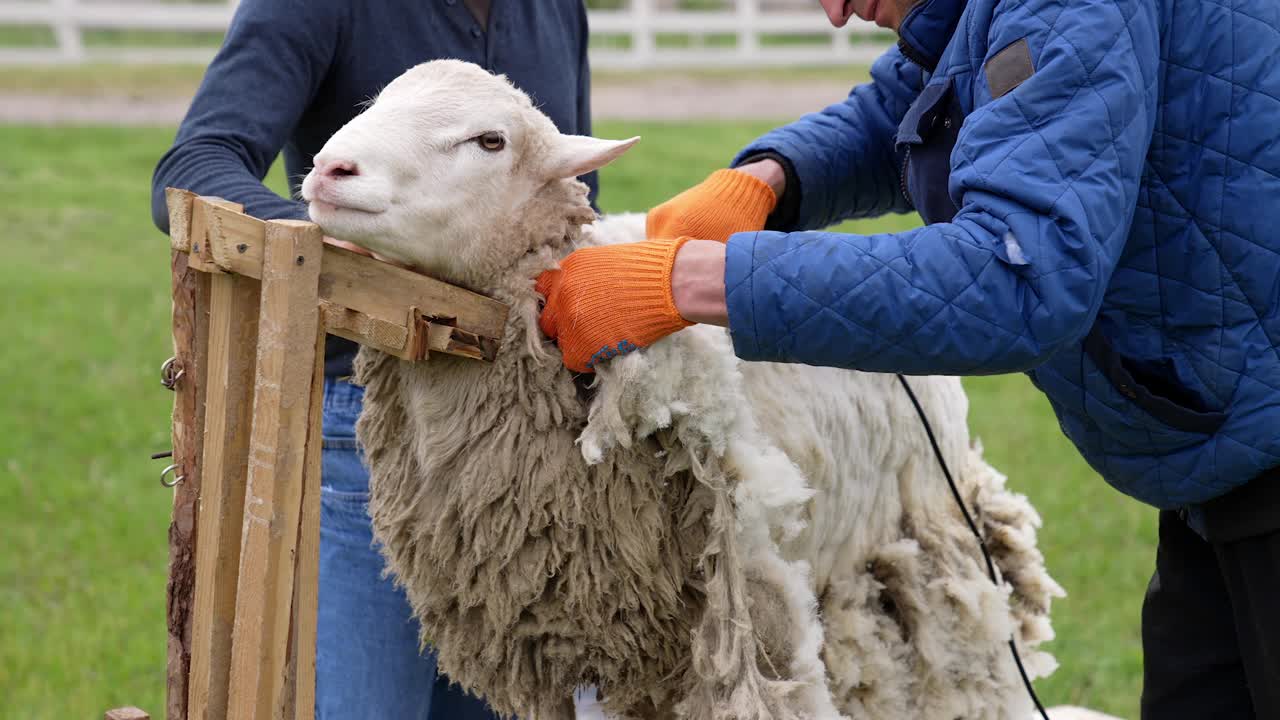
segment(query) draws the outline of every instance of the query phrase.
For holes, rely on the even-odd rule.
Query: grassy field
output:
[[[188,97],[194,93],[204,73],[204,66],[191,64],[125,65],[113,63],[89,63],[75,66],[41,65],[0,67],[0,92],[77,97],[120,96],[155,98]],[[652,82],[663,77],[675,75],[687,79],[732,83],[768,82],[827,82],[852,85],[867,77],[867,67],[862,65],[832,65],[747,69],[727,67],[687,68],[652,70],[598,70],[591,73],[596,86]],[[3,30],[0,26],[0,47],[4,47]]]
[[[167,244],[150,224],[148,188],[151,168],[172,137],[172,130],[0,128],[0,222],[9,238],[0,271],[0,322],[12,334],[0,349],[0,539],[0,697],[5,698],[0,717],[58,720],[99,716],[106,707],[134,703],[156,712],[163,708],[165,536],[170,496],[155,480],[162,464],[146,457],[168,447],[170,395],[157,384],[157,367],[169,354]],[[1155,515],[1110,490],[1084,465],[1060,434],[1046,404],[1021,376],[969,381],[973,424],[993,463],[1009,474],[1013,487],[1030,495],[1047,522],[1040,536],[1051,570],[1071,596],[1055,605],[1056,654],[1063,668],[1038,686],[1047,702],[1084,704],[1135,718],[1141,668],[1137,614],[1152,560]],[[716,127],[606,123],[596,130],[602,136],[645,135],[645,142],[603,174],[605,209],[644,209],[699,179],[764,127],[747,124]],[[908,227],[911,219],[895,218],[861,228]]]

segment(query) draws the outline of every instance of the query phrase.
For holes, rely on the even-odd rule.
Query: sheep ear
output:
[[[579,176],[598,169],[613,161],[640,140],[639,136],[619,141],[597,139],[589,136],[569,135],[561,134],[556,143],[547,164],[547,176],[551,178],[569,178]]]

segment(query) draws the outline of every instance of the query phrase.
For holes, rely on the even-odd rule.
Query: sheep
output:
[[[449,678],[487,699],[497,711],[534,720],[572,718],[574,688],[595,685],[613,717],[710,719],[963,718],[1026,720],[1031,707],[1006,644],[1013,636],[1033,677],[1050,674],[1056,662],[1037,646],[1051,638],[1050,601],[1062,595],[1035,544],[1039,519],[1026,499],[1011,492],[968,436],[966,396],[955,378],[919,377],[911,380],[1002,576],[999,586],[988,580],[978,549],[946,485],[919,419],[894,375],[736,360],[724,329],[699,325],[598,367],[594,379],[573,376],[538,329],[534,279],[575,248],[643,238],[643,215],[596,218],[578,176],[607,164],[636,143],[562,135],[525,95],[501,77],[459,61],[432,61],[406,71],[323,147],[301,189],[312,219],[330,236],[362,245],[389,259],[501,300],[513,307],[500,351],[492,365],[443,355],[415,365],[364,347],[355,374],[367,393],[358,432],[371,472],[371,513],[375,536]]]

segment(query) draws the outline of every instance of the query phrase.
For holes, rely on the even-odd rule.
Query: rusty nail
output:
[[[246,252],[248,247],[247,244],[242,243],[237,245],[238,252],[242,254]]]
[[[305,261],[305,257],[301,255],[299,255],[296,259],[296,265],[301,266],[303,265]]]

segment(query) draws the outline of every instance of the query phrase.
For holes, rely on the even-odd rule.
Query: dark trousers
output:
[[[1164,511],[1159,516],[1159,544],[1155,572],[1150,582],[1143,607],[1144,686],[1141,705],[1142,720],[1280,720],[1280,477],[1262,477],[1205,508],[1207,541],[1191,529],[1176,512]]]

